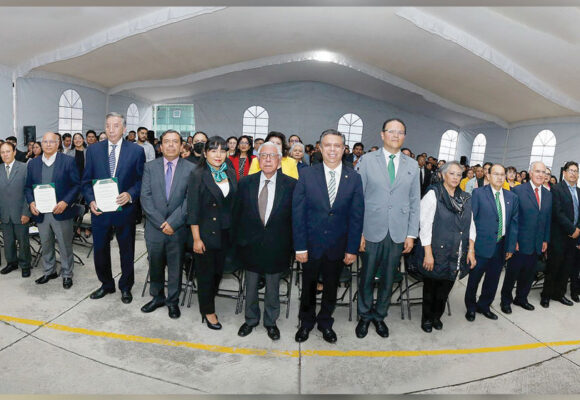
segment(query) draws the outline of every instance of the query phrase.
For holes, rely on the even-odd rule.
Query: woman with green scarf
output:
[[[215,298],[222,277],[227,251],[231,246],[232,213],[237,183],[235,171],[226,164],[228,147],[226,141],[221,137],[215,136],[209,138],[204,147],[204,151],[197,168],[191,174],[188,185],[187,202],[188,224],[190,224],[193,237],[193,248],[195,259],[197,275],[199,305],[202,318],[207,324],[208,328],[217,330],[222,328],[215,311]]]

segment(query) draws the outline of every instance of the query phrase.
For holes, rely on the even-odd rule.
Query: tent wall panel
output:
[[[114,95],[110,96],[109,95],[108,108],[107,112],[117,112],[123,114],[126,118],[128,108],[131,103],[135,103],[139,111],[139,126],[144,126],[149,129],[153,129],[152,106],[150,103],[146,103],[140,100],[137,100],[127,96],[121,95]]]
[[[79,93],[83,104],[83,133],[92,128],[97,132],[104,130],[104,121],[106,102],[106,94],[99,90],[78,85],[49,79],[37,78],[19,78],[16,83],[17,95],[17,124],[19,145],[22,140],[22,126],[35,125],[37,129],[37,135],[39,139],[46,131],[58,131],[59,101],[63,92],[68,89],[74,89]]]
[[[13,135],[13,111],[12,88],[12,80],[8,77],[1,74],[0,75],[0,138],[5,138]]]

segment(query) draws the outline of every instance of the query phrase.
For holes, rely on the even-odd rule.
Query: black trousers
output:
[[[320,259],[314,260],[310,260],[303,265],[303,270],[302,293],[300,304],[299,318],[301,322],[301,326],[311,330],[317,322],[320,329],[331,328],[334,321],[332,315],[336,305],[337,290],[340,276],[343,266],[342,260],[329,260],[325,255]],[[315,312],[316,306],[316,289],[320,272],[322,276],[323,289],[321,307],[317,316]]]
[[[523,254],[517,251],[508,262],[501,292],[501,305],[510,305],[514,300],[512,293],[514,286],[517,282],[515,301],[523,305],[528,302],[527,298],[531,288],[536,272],[538,256],[535,252],[530,255]]]
[[[103,288],[111,290],[115,288],[115,284],[111,268],[111,256],[110,243],[114,234],[116,236],[119,248],[122,275],[118,283],[119,289],[123,291],[128,290],[130,291],[134,283],[134,261],[135,239],[135,225],[132,223],[124,225],[101,225],[93,223],[94,262],[97,276],[101,283]]]
[[[548,251],[548,257],[543,290],[541,294],[541,298],[551,298],[558,299],[562,297],[566,294],[568,280],[575,266],[578,262],[578,251],[576,248],[576,240],[571,238],[565,237],[558,247],[550,245]]]
[[[454,285],[455,281],[424,278],[423,283],[422,315],[422,321],[430,321],[439,320],[444,313],[448,297],[451,290]]]
[[[215,298],[219,288],[223,273],[226,255],[225,249],[206,249],[205,254],[199,254],[195,253],[196,271],[198,290],[198,297],[200,312],[203,316],[215,313]]]

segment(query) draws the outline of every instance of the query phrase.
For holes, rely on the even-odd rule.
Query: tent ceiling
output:
[[[126,90],[155,101],[196,95],[217,90],[230,90],[286,81],[312,80],[328,83],[382,100],[463,126],[485,120],[513,123],[526,120],[580,115],[580,83],[577,72],[580,66],[580,30],[576,27],[580,16],[580,8],[513,8],[354,8],[296,7],[232,8],[212,10],[200,15],[183,16],[160,23],[149,29],[132,29],[143,24],[143,19],[164,9],[146,8],[6,8],[0,15],[0,37],[11,37],[3,45],[0,63],[18,70],[41,54],[56,56],[53,61],[40,63],[34,70],[62,74],[92,82],[117,92]],[[319,63],[286,56],[326,49],[341,58],[341,62]],[[106,44],[86,48],[102,33],[126,26],[128,34]],[[77,56],[62,57],[62,49],[76,46],[82,49]],[[369,74],[369,70],[381,71],[390,78],[385,80],[380,73]]]

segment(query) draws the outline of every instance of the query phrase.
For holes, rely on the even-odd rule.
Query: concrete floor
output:
[[[60,278],[40,286],[33,281],[42,274],[41,268],[34,269],[31,278],[23,279],[18,271],[0,278],[0,394],[82,394],[146,394],[263,393],[297,394],[331,393],[528,394],[580,394],[580,305],[568,307],[552,302],[548,310],[539,307],[539,291],[533,290],[529,300],[538,308],[531,313],[515,306],[512,315],[501,314],[497,300],[493,307],[500,317],[498,321],[490,321],[479,315],[473,324],[464,319],[464,282],[457,283],[451,294],[451,316],[444,315],[444,331],[427,334],[420,330],[420,306],[412,307],[412,319],[401,320],[399,308],[393,307],[387,321],[391,334],[388,339],[381,339],[372,329],[364,340],[357,339],[354,333],[355,321],[348,322],[348,308],[337,308],[335,314],[338,343],[332,346],[323,341],[319,332],[314,329],[309,340],[300,345],[293,340],[297,324],[298,298],[295,286],[289,319],[281,317],[278,324],[283,338],[273,343],[261,326],[246,338],[238,338],[237,331],[243,320],[243,314],[235,315],[233,300],[218,298],[217,303],[218,316],[225,328],[221,331],[211,331],[201,323],[196,297],[191,308],[182,307],[182,318],[170,320],[164,307],[146,316],[139,309],[150,297],[139,297],[147,270],[145,246],[140,232],[136,248],[134,301],[129,305],[121,304],[119,291],[100,300],[92,300],[87,297],[99,284],[94,272],[92,257],[86,259],[87,249],[74,247],[87,265],[75,267],[74,287],[64,291]],[[117,247],[113,241],[114,271],[119,274]],[[434,356],[432,350],[445,350]],[[456,349],[469,349],[462,352],[450,351]],[[421,354],[406,351],[428,351]],[[528,345],[520,349],[511,346]]]

